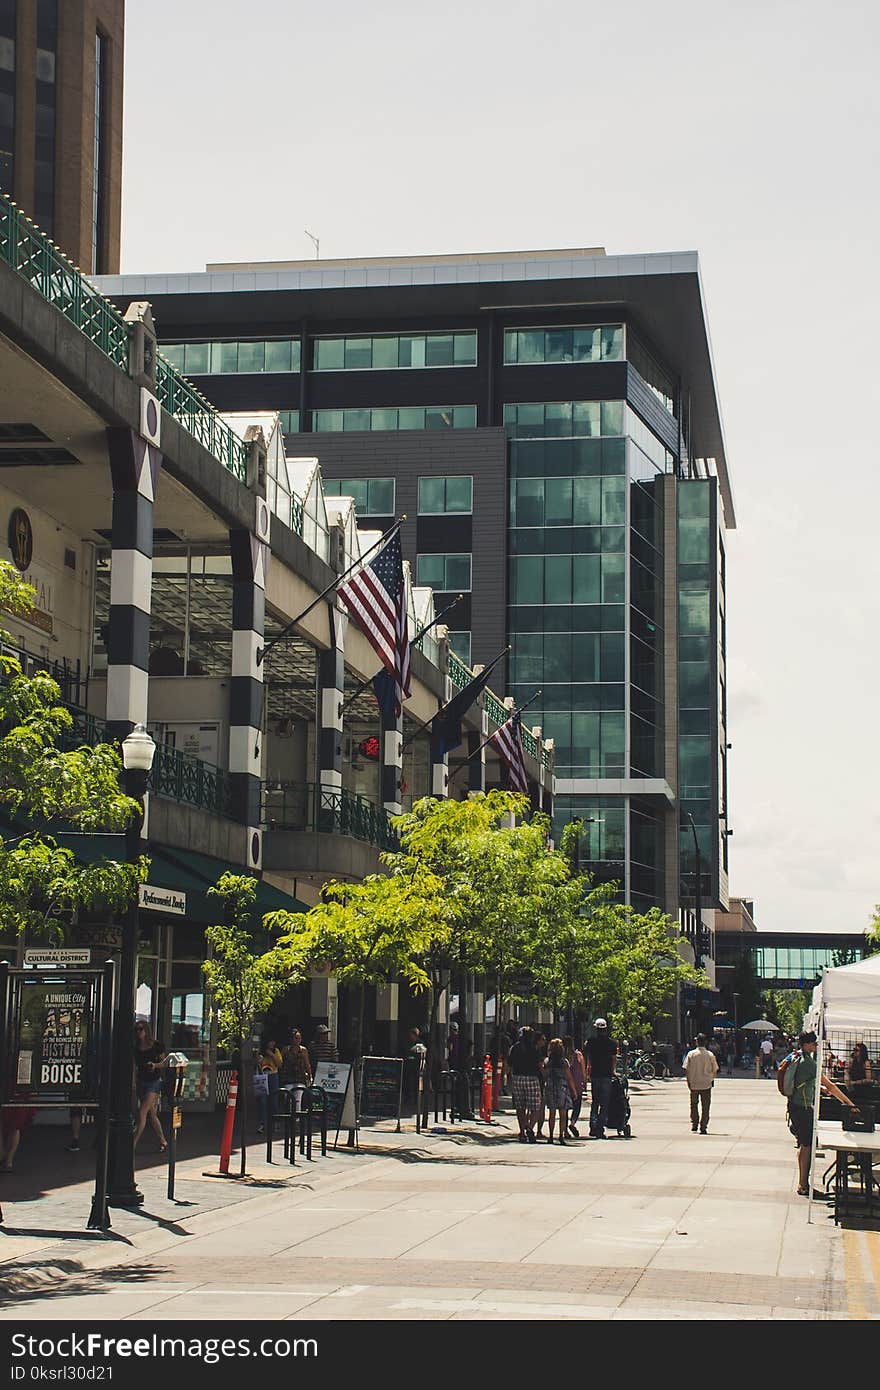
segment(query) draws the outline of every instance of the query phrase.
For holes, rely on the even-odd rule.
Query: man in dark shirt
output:
[[[616,1041],[609,1036],[606,1019],[600,1018],[595,1021],[595,1035],[586,1044],[587,1071],[591,1084],[590,1136],[599,1139],[605,1139],[605,1127],[608,1121],[608,1107],[618,1048]]]

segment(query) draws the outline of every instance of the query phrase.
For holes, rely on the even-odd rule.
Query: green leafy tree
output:
[[[136,867],[109,859],[85,867],[69,849],[62,848],[46,827],[59,822],[79,831],[121,832],[138,811],[137,803],[120,791],[121,756],[111,744],[68,748],[74,719],[61,703],[59,685],[44,671],[27,677],[16,659],[4,654],[0,658],[0,806],[9,815],[9,828],[0,829],[0,926],[7,931],[61,939],[76,909],[108,907],[120,912],[129,905],[146,870],[146,860]],[[0,611],[27,616],[37,596],[8,563],[0,562]],[[11,644],[9,634],[0,629],[0,639]]]
[[[289,943],[283,948],[277,943],[261,955],[254,952],[251,922],[256,896],[256,879],[227,872],[207,892],[222,904],[223,922],[206,928],[205,935],[211,954],[203,968],[217,1014],[219,1040],[225,1046],[236,1049],[243,1060],[246,1042],[257,1023],[280,993],[305,976],[303,961],[306,951],[305,937],[300,943],[302,955]],[[247,1139],[248,1077],[241,1075],[242,1108],[240,1176],[245,1176]]]
[[[866,934],[866,941],[865,952],[866,956],[871,955],[880,951],[880,904],[875,906],[871,915],[869,928]]]
[[[789,989],[787,990],[768,990],[764,992],[762,1014],[770,1021],[775,1023],[784,1033],[797,1034],[802,1030],[804,1014],[810,1006],[813,991],[806,989]]]
[[[432,946],[443,931],[439,880],[419,865],[412,874],[371,875],[359,883],[330,882],[324,885],[321,901],[306,913],[292,913],[282,909],[265,917],[266,928],[278,933],[278,952],[291,952],[293,960],[314,966],[328,966],[343,984],[351,985],[360,991],[355,1056],[359,1063],[363,1048],[364,996],[366,984],[378,985],[401,977],[416,994],[431,986],[428,961]]]

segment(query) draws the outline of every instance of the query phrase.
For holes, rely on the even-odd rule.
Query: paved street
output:
[[[0,1239],[4,1319],[101,1317],[153,1323],[167,1319],[315,1318],[320,1319],[647,1319],[880,1318],[880,1231],[835,1230],[828,1208],[819,1203],[809,1227],[805,1200],[794,1193],[793,1145],[784,1122],[784,1105],[772,1081],[721,1078],[715,1088],[709,1135],[691,1134],[683,1081],[638,1082],[632,1089],[633,1139],[521,1147],[509,1116],[497,1125],[444,1135],[393,1134],[390,1127],[364,1129],[362,1154],[343,1153],[295,1170],[254,1163],[255,1187],[215,1182],[213,1204],[205,1197],[207,1159],[188,1159],[178,1171],[178,1197],[194,1207],[168,1204],[157,1182],[148,1186],[147,1214],[118,1214],[116,1241],[39,1238],[39,1202],[30,1207],[26,1232],[5,1202],[6,1228],[20,1231]],[[267,1189],[260,1182],[286,1180]]]

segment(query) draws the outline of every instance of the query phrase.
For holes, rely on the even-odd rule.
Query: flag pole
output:
[[[520,714],[533,703],[542,693],[542,689],[538,688],[529,700],[510,712],[507,719],[500,725],[498,730],[481,744],[474,752],[468,755],[449,775],[450,784],[454,777],[470,760],[478,755],[492,740],[500,729],[504,727],[515,715]]]
[[[459,594],[456,598],[433,619],[416,633],[410,642],[411,647],[420,639],[461,601],[463,594]],[[343,716],[344,712],[377,677],[381,671],[373,676],[362,681],[344,703],[339,705],[339,717]]]
[[[450,700],[445,702],[429,719],[421,724],[401,745],[401,752],[407,747],[432,723],[434,719],[440,717],[457,696],[453,695]],[[512,649],[507,645],[479,675],[482,677],[486,671],[491,671]],[[474,680],[480,678],[475,676]]]
[[[256,659],[259,666],[272,648],[287,637],[291,630],[299,623],[354,570],[365,562],[368,556],[386,541],[407,517],[403,513],[382,536],[352,562],[341,574],[337,575],[331,583],[323,589],[311,603],[295,617],[289,621],[283,629],[268,642],[257,650]]]

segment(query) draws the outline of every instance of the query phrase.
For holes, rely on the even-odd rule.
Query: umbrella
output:
[[[759,1019],[743,1025],[743,1031],[754,1030],[754,1031],[773,1032],[781,1031],[776,1025],[765,1019]]]

